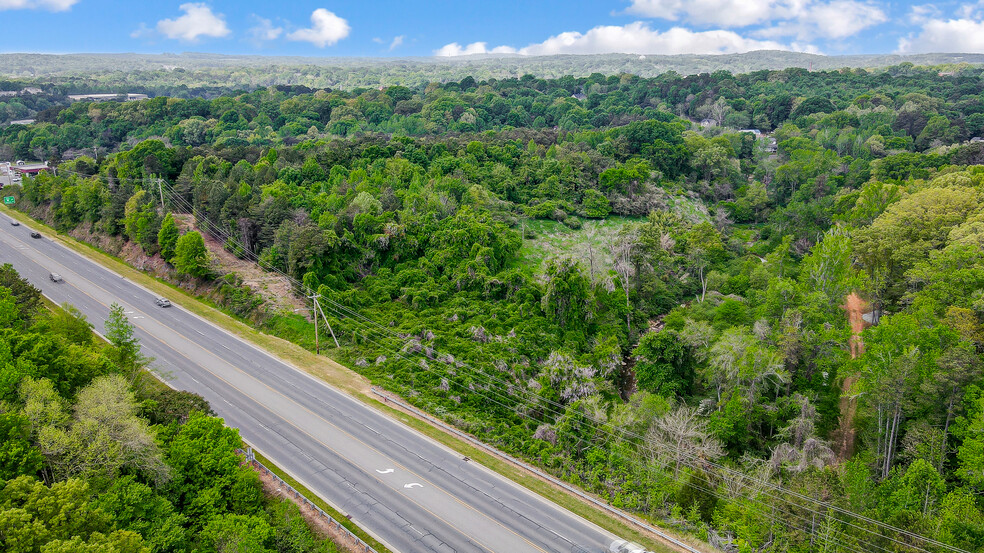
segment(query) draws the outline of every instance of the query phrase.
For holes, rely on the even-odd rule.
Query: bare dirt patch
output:
[[[858,379],[854,377],[847,377],[842,384],[841,395],[839,407],[840,412],[839,427],[833,434],[833,445],[840,461],[844,461],[853,456],[856,434],[853,424],[857,409],[857,400],[848,394]],[[852,331],[850,342],[851,359],[853,359],[864,353],[864,346],[860,334],[869,324],[862,318],[870,305],[855,293],[850,293],[841,307],[846,311]]]
[[[184,232],[195,230],[202,234],[205,244],[222,273],[236,273],[242,280],[244,285],[250,288],[264,299],[272,311],[296,313],[309,311],[308,305],[294,294],[293,287],[287,278],[268,272],[252,261],[239,258],[224,248],[224,244],[214,237],[198,228],[192,215],[184,214],[174,214],[175,224]]]

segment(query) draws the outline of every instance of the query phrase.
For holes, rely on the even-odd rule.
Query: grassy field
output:
[[[593,266],[595,276],[606,274],[612,267],[611,245],[617,241],[619,233],[629,223],[642,221],[645,219],[615,216],[600,220],[584,220],[582,228],[576,230],[554,220],[528,219],[523,221],[526,236],[520,251],[520,257],[516,265],[541,267],[549,259],[560,256],[570,256],[581,261],[586,270],[591,271]]]
[[[180,288],[153,278],[133,268],[116,258],[55,231],[19,212],[0,206],[3,212],[31,227],[47,233],[64,245],[157,294],[179,302],[181,306],[237,336],[267,351],[411,427],[415,430],[447,446],[614,534],[641,544],[655,552],[670,552],[674,551],[649,534],[593,506],[515,465],[474,446],[416,417],[378,401],[371,395],[369,382],[366,378],[323,355],[319,356],[301,346],[262,332],[202,301]],[[544,224],[544,235],[555,234],[550,240],[569,240],[572,245],[581,244],[586,252],[588,243],[598,249],[629,220],[624,218],[611,218],[604,221],[597,221],[602,230],[577,238],[585,229],[574,231],[561,224],[550,221],[533,221]],[[542,255],[544,260],[549,255],[545,249],[532,247],[527,240],[523,250],[531,246],[532,255]],[[697,547],[702,547],[699,541],[683,538]],[[566,229],[573,235],[564,239],[565,232],[556,227]]]

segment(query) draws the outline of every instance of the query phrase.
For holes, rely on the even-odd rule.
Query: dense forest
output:
[[[104,331],[109,343],[97,342],[86,317],[70,306],[48,311],[39,292],[8,265],[0,266],[0,549],[10,553],[125,553],[250,551],[255,552],[334,552],[335,546],[312,532],[294,503],[265,496],[257,475],[235,451],[243,446],[238,433],[213,416],[207,402],[198,395],[169,388],[142,371],[145,360],[122,307],[115,306]]]
[[[313,91],[284,86],[207,99],[156,98],[139,102],[78,103],[41,112],[35,125],[3,128],[0,147],[6,156],[70,160],[13,190],[20,209],[76,236],[118,236],[172,267],[174,278],[197,290],[206,282],[221,290],[225,309],[310,347],[313,325],[302,315],[268,310],[259,294],[215,262],[205,240],[218,239],[228,252],[291,278],[297,293],[318,290],[342,347],[330,355],[427,410],[624,508],[681,528],[736,551],[944,551],[944,543],[970,552],[984,549],[984,223],[984,124],[984,83],[980,67],[947,72],[905,64],[878,71],[811,72],[799,69],[641,78],[632,75],[464,80],[411,87]]]
[[[67,85],[72,93],[125,91],[163,94],[169,89],[174,97],[182,91],[232,89],[250,90],[273,85],[301,85],[316,88],[348,88],[402,85],[416,87],[432,82],[460,81],[468,76],[480,80],[512,78],[530,74],[550,80],[566,76],[585,77],[593,73],[608,75],[626,73],[648,78],[672,71],[684,75],[725,71],[739,73],[790,68],[837,70],[844,68],[882,68],[905,63],[922,66],[942,66],[947,71],[967,64],[984,64],[984,55],[968,53],[956,54],[943,53],[899,55],[823,55],[798,52],[765,50],[734,54],[685,54],[677,55],[597,54],[533,56],[527,55],[484,55],[372,58],[235,55],[199,53],[127,54],[48,54],[0,53],[0,76],[28,80],[37,84]]]

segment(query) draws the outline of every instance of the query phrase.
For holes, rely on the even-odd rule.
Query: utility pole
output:
[[[322,307],[320,306],[320,302],[317,303],[318,308],[326,325],[330,332],[335,343],[337,348],[340,348],[340,345],[335,334],[334,333],[332,328],[324,312]]]
[[[310,296],[308,296],[313,302],[312,308],[315,321],[316,353],[320,354],[319,335],[319,331],[318,314],[320,314],[326,326],[329,330],[336,345],[336,347],[341,347],[326,316],[318,300],[321,296],[317,293],[314,293]]]
[[[315,328],[316,354],[320,354],[319,338],[319,334],[318,309],[318,304],[317,300],[319,296],[316,292],[315,294],[309,296],[312,300],[312,309],[314,318]]]

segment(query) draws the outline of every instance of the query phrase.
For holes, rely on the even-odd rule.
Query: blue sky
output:
[[[491,2],[432,1],[299,1],[239,0],[122,2],[105,0],[0,0],[0,52],[213,52],[217,53],[324,56],[451,56],[493,52],[536,54],[623,52],[641,54],[726,53],[770,48],[833,54],[870,53],[984,52],[984,2],[938,2],[858,0],[503,0]]]

